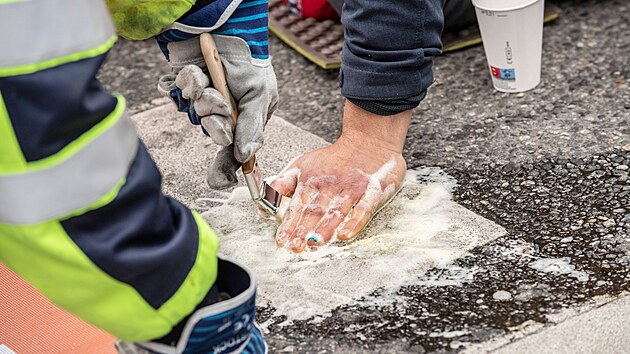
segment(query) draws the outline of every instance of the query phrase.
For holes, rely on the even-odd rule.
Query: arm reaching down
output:
[[[343,131],[341,137],[331,146],[305,154],[290,164],[272,184],[276,190],[293,198],[276,236],[276,243],[297,252],[318,247],[336,239],[347,240],[354,238],[367,225],[370,220],[399,190],[406,172],[402,151],[413,108],[425,97],[427,89],[433,80],[431,59],[441,51],[440,37],[443,25],[442,0],[414,0],[397,2],[345,0],[341,21],[345,26],[340,83],[342,95],[347,98],[344,113]]]
[[[278,96],[276,80],[268,51],[267,2],[258,0],[228,1],[215,1],[199,0],[191,10],[155,37],[171,66],[174,73],[161,77],[158,86],[160,92],[174,101],[179,111],[187,113],[191,122],[202,127],[203,132],[217,144],[223,147],[208,170],[207,182],[212,189],[222,189],[234,186],[237,182],[235,171],[244,163],[250,160],[263,143],[263,129],[277,106]],[[230,105],[211,84],[201,51],[198,36],[202,33],[211,33],[221,56],[228,86],[238,105],[238,124],[232,126]]]

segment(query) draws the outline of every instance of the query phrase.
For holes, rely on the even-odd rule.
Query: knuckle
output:
[[[333,217],[337,218],[341,218],[345,217],[345,216],[342,209],[339,207],[333,207],[328,210],[328,214],[329,214]]]
[[[306,206],[304,210],[304,213],[309,216],[317,216],[321,217],[325,214],[325,210],[322,206],[318,205],[311,204],[311,205]]]

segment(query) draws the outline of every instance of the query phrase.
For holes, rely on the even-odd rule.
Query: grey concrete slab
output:
[[[260,217],[250,199],[247,190],[243,188],[221,198],[207,199],[208,211],[201,214],[207,219],[219,236],[222,254],[248,267],[258,279],[258,305],[274,309],[274,317],[266,320],[261,327],[281,321],[315,321],[331,316],[332,310],[368,297],[375,303],[400,303],[394,294],[402,285],[415,284],[418,278],[436,266],[446,267],[456,259],[466,255],[469,250],[502,236],[506,233],[504,228],[477,215],[454,202],[449,191],[453,185],[450,178],[440,178],[428,181],[416,177],[435,176],[437,169],[422,169],[408,172],[406,180],[397,196],[376,215],[364,232],[351,242],[337,242],[314,251],[297,254],[276,246],[274,240],[277,223]],[[377,289],[389,291],[390,295],[369,297]],[[272,338],[284,329],[278,328],[270,332]]]
[[[580,314],[548,327],[544,327],[536,332],[493,351],[498,354],[527,353],[552,354],[595,353],[630,353],[630,308],[630,296],[626,296],[619,299]],[[478,353],[484,352],[483,348],[476,348]]]
[[[218,150],[217,145],[213,144],[210,138],[205,136],[199,127],[191,125],[185,113],[177,112],[174,104],[167,104],[132,116],[139,134],[163,174],[163,185],[166,193],[193,207],[196,199],[206,197],[213,194],[206,184],[206,168]],[[274,116],[267,125],[265,132],[265,145],[257,155],[261,171],[266,175],[277,174],[293,158],[305,152],[328,145],[326,141],[287,122],[278,116]],[[244,184],[241,178],[240,185]]]

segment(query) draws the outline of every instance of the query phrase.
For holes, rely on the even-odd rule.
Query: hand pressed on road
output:
[[[297,252],[307,249],[314,249],[336,239],[343,240],[353,239],[367,224],[377,211],[390,200],[400,188],[406,172],[406,164],[402,156],[402,149],[411,114],[411,110],[391,117],[375,116],[347,102],[344,113],[344,129],[341,137],[331,146],[302,155],[295,160],[272,182],[272,186],[281,193],[292,198],[291,203],[277,232],[276,243]]]

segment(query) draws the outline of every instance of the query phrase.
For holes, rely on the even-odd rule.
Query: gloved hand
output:
[[[226,79],[230,90],[238,106],[239,115],[236,127],[231,122],[231,107],[218,91],[211,87],[211,81],[207,74],[197,37],[184,41],[168,43],[169,51],[174,74],[165,75],[160,80],[158,86],[160,92],[173,100],[181,111],[187,112],[192,123],[201,125],[204,132],[217,144],[223,147],[216,156],[214,162],[208,169],[207,182],[212,189],[224,189],[237,184],[236,172],[242,163],[249,161],[263,145],[263,128],[277,107],[278,99],[277,85],[273,68],[269,60],[260,60],[253,58],[246,42],[242,38],[227,36],[213,35],[226,73]]]

